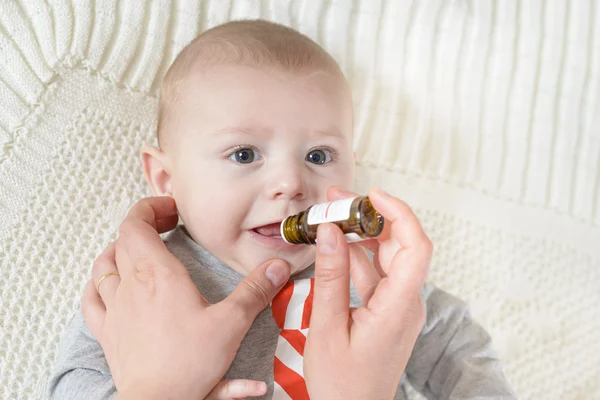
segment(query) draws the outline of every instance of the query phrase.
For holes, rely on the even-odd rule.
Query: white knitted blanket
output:
[[[430,281],[470,301],[474,314],[491,333],[520,399],[600,399],[600,3],[595,0],[388,0],[226,0],[1,0],[0,5],[0,359],[0,399],[41,398],[61,334],[77,303],[94,258],[110,239],[129,206],[147,192],[141,173],[139,151],[142,144],[153,140],[158,83],[178,51],[200,31],[229,19],[261,17],[289,24],[319,41],[341,64],[354,90],[356,111],[357,190],[379,185],[408,201],[415,208],[436,245]]]

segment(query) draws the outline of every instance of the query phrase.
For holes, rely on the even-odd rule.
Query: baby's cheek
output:
[[[230,248],[239,238],[241,233],[240,226],[241,222],[239,214],[236,210],[230,210],[225,207],[219,207],[217,205],[197,211],[194,220],[197,229],[199,233],[203,238],[203,242],[217,247]]]
[[[187,203],[178,207],[180,207],[180,215],[187,230],[196,241],[201,241],[203,245],[212,236],[218,235],[219,231],[219,218],[212,213],[204,211],[207,209],[205,205],[200,203]]]
[[[219,242],[226,238],[231,227],[228,224],[226,219],[210,213],[207,214],[203,213],[194,213],[192,220],[193,228],[196,232],[198,236],[202,237],[203,242]]]

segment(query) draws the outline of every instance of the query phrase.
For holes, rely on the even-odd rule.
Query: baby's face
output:
[[[279,225],[287,216],[300,212],[313,204],[325,201],[327,189],[333,185],[348,189],[352,188],[354,169],[352,142],[353,120],[350,93],[341,79],[325,72],[317,72],[298,74],[233,65],[211,68],[190,78],[181,109],[177,110],[176,131],[166,150],[171,166],[171,189],[186,228],[193,238],[213,254],[244,275],[271,258],[282,258],[290,264],[293,274],[314,263],[315,246],[287,245],[279,236]]]

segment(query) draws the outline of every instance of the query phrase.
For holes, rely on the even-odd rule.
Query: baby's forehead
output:
[[[295,68],[287,68],[275,63],[267,61],[263,62],[245,62],[248,60],[221,60],[217,62],[213,61],[209,62],[200,62],[184,70],[180,71],[179,75],[171,77],[169,81],[165,80],[161,89],[162,106],[168,106],[185,99],[187,94],[201,92],[208,90],[219,90],[231,86],[232,82],[246,86],[253,83],[252,79],[259,73],[260,80],[269,83],[283,80],[289,83],[297,81],[311,81],[312,87],[335,92],[349,92],[348,84],[343,74],[321,64],[299,66]]]
[[[351,93],[346,81],[321,69],[306,69],[295,71],[290,71],[264,66],[259,67],[229,64],[212,65],[209,69],[191,71],[186,80],[179,85],[176,90],[163,98],[162,107],[164,112],[176,113],[184,109],[188,109],[192,111],[203,111],[217,106],[226,107],[233,113],[235,106],[252,108],[248,112],[258,108],[266,108],[270,106],[287,104],[287,100],[292,99],[302,104],[317,102],[325,104],[324,108],[343,107],[351,109],[353,107]]]
[[[201,82],[193,78],[207,71],[229,66],[246,66],[264,70],[278,70],[293,73],[321,70],[336,76],[346,84],[345,78],[336,61],[323,48],[306,36],[292,29],[279,24],[259,20],[255,21],[234,21],[216,27],[206,31],[184,48],[176,58],[163,79],[159,103],[158,130],[159,144],[164,133],[169,131],[166,127],[170,120],[174,118],[187,92],[201,90]]]

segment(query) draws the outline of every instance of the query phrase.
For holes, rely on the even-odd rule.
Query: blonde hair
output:
[[[163,79],[159,103],[157,132],[159,145],[163,142],[169,116],[174,110],[173,105],[180,101],[185,88],[185,84],[190,72],[205,69],[217,65],[230,64],[280,69],[291,72],[310,70],[323,70],[345,78],[337,62],[320,46],[308,37],[295,30],[280,24],[262,20],[242,20],[228,22],[205,31],[188,44],[177,56]]]

